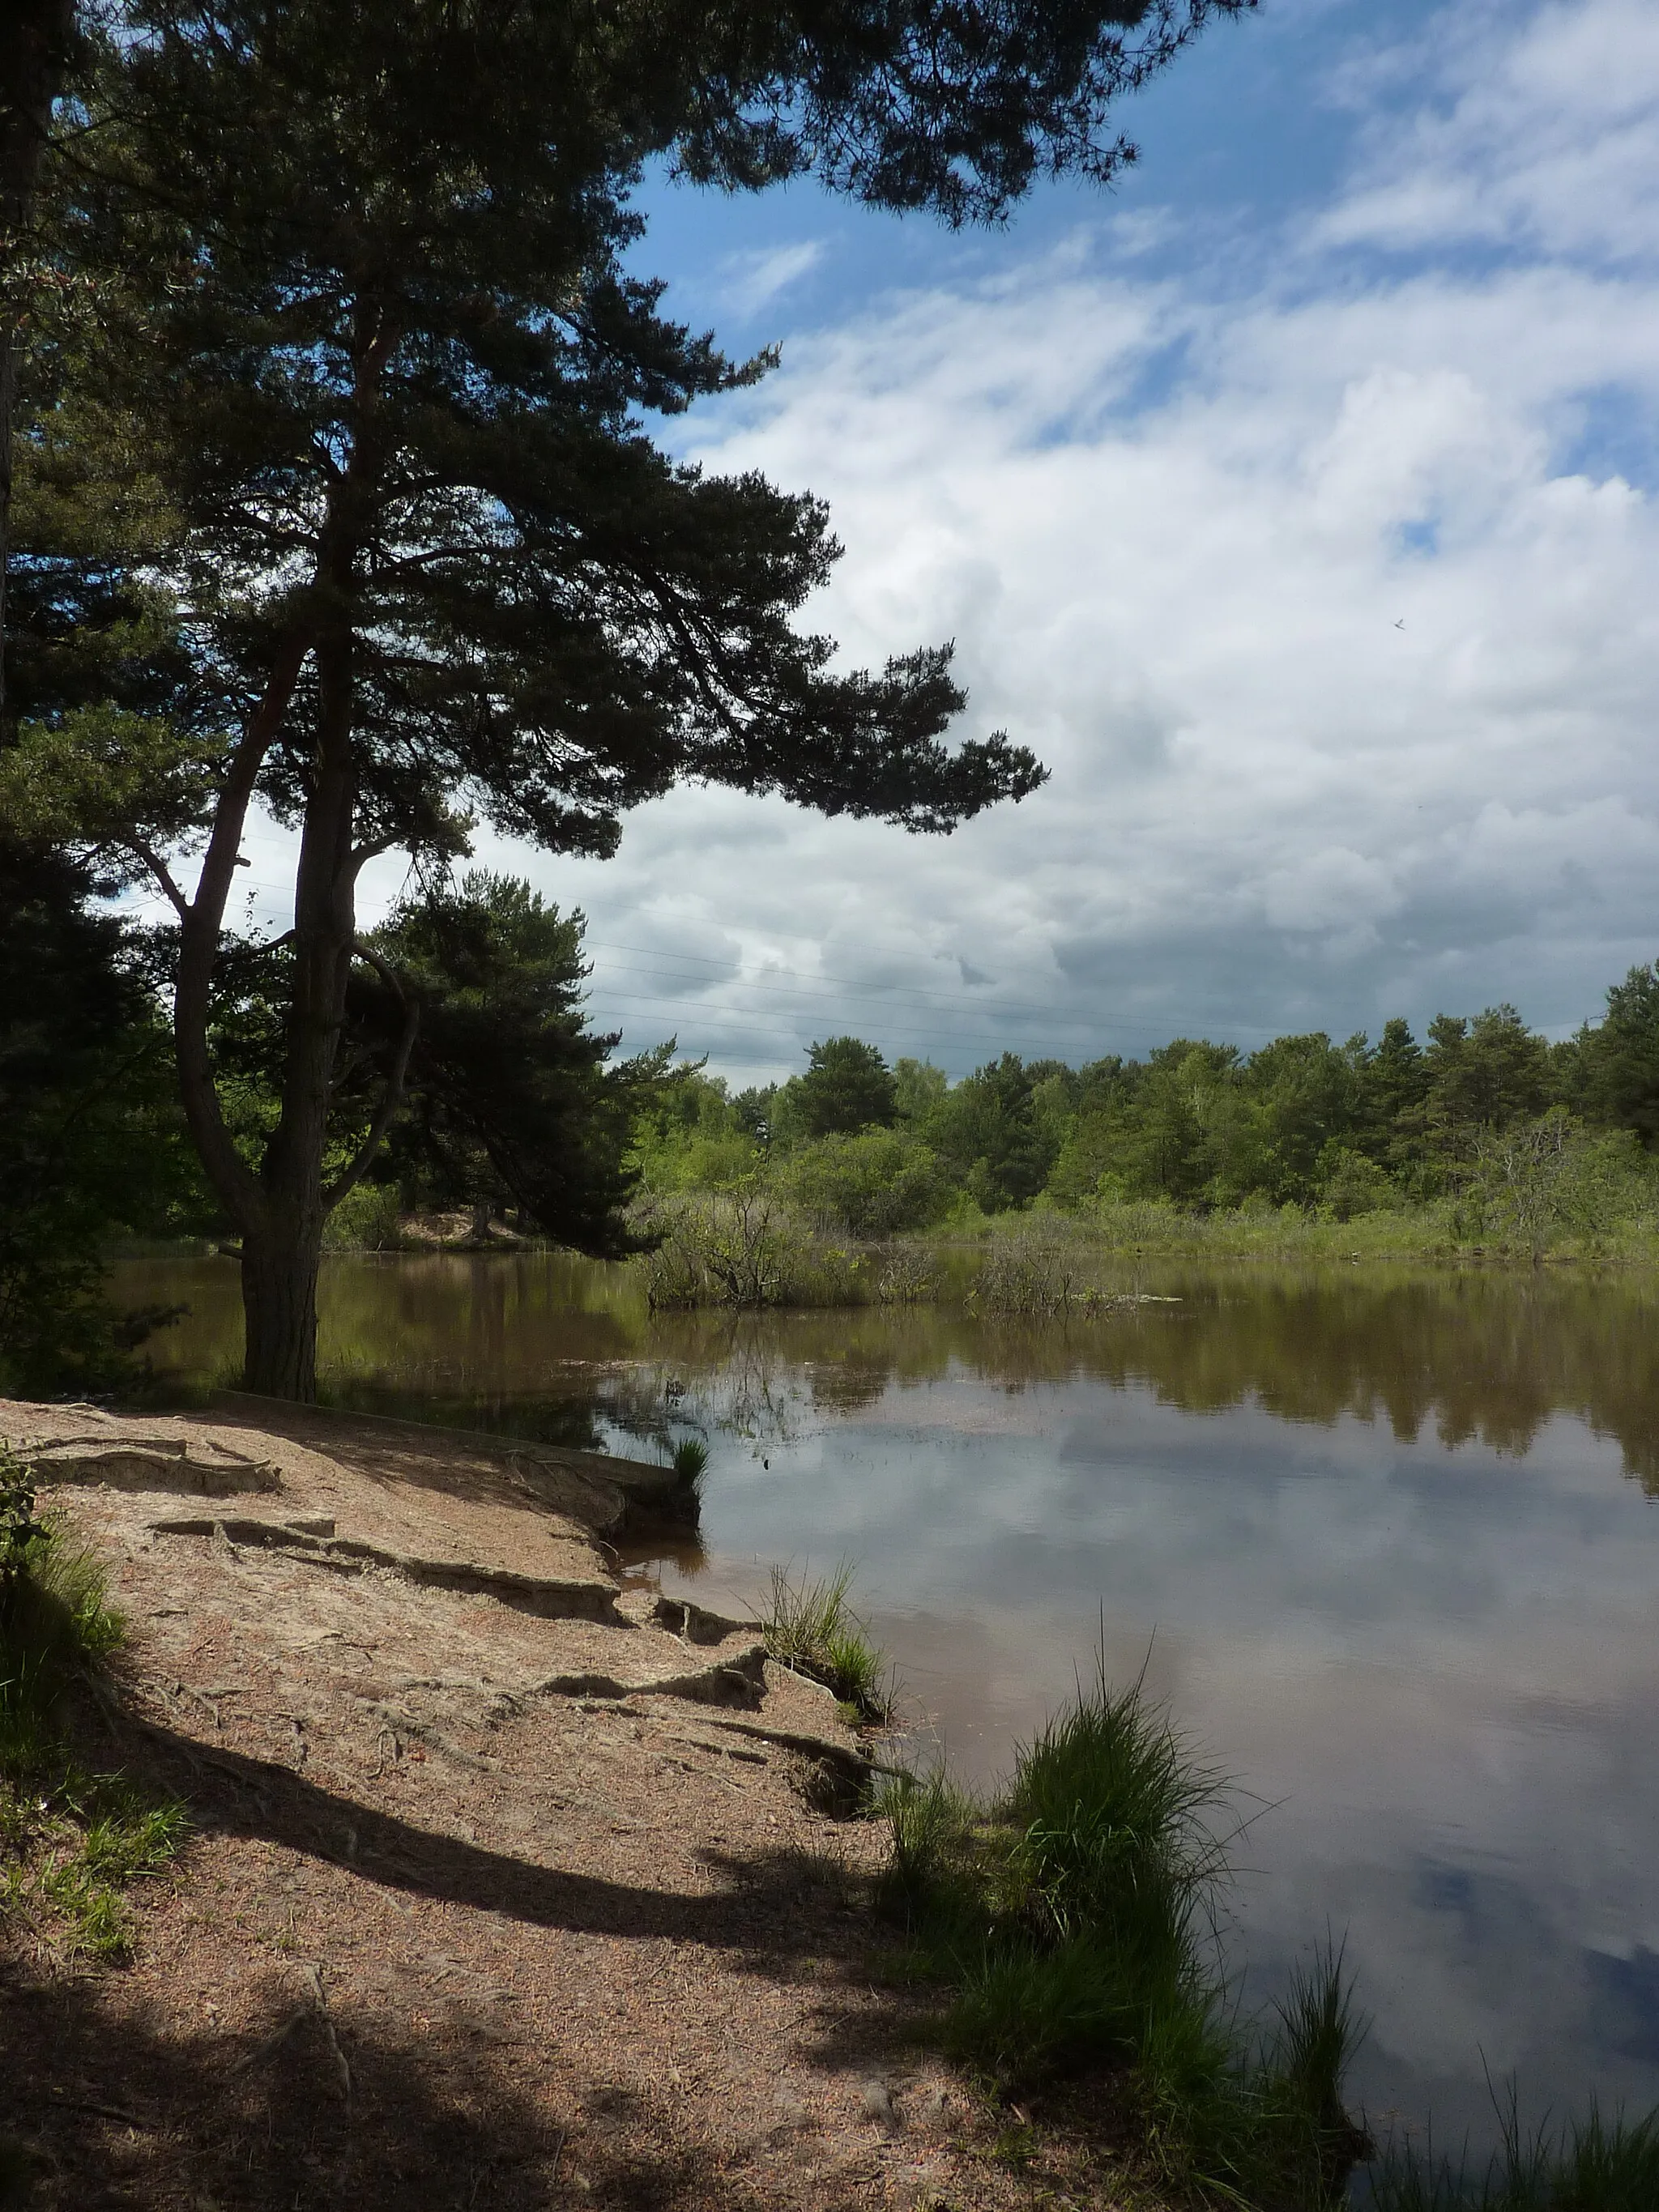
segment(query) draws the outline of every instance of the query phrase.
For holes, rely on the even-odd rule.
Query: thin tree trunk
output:
[[[4,708],[5,585],[9,554],[14,416],[16,390],[18,336],[24,308],[20,265],[23,245],[33,216],[38,180],[55,100],[66,70],[74,29],[74,0],[0,0],[0,714]]]
[[[353,770],[351,641],[349,634],[331,633],[317,641],[319,744],[297,865],[293,933],[294,988],[289,1012],[280,1122],[268,1146],[261,1176],[264,1219],[244,1246],[245,1376],[248,1389],[310,1401],[315,1398],[316,1287],[327,1207],[322,1182],[328,1115],[354,944],[356,857],[351,848],[356,796]]]
[[[331,1206],[373,1160],[401,1085],[414,1032],[410,1006],[386,1103],[352,1166],[329,1188],[323,1181],[330,1108],[356,939],[355,885],[363,855],[354,845],[357,800],[352,629],[356,552],[376,468],[375,388],[396,335],[386,315],[365,312],[357,360],[353,459],[343,482],[335,487],[319,543],[316,577],[327,610],[325,625],[310,638],[317,679],[316,753],[311,765],[295,883],[292,946],[294,988],[287,1018],[280,1114],[248,1206],[244,1236],[245,1377],[248,1389],[309,1402],[316,1397],[316,1301],[323,1227]],[[198,1090],[212,1091],[205,1043],[212,950],[204,945],[193,980],[192,1048]],[[220,852],[221,810],[204,878],[216,868],[214,946],[235,849]],[[267,745],[287,706],[305,649],[303,642],[277,672],[286,685]],[[219,1121],[216,1098],[200,1103],[203,1121]]]
[[[232,757],[220,794],[195,896],[181,911],[180,952],[174,993],[173,1030],[182,1105],[196,1149],[214,1188],[244,1239],[260,1231],[264,1219],[264,1200],[258,1183],[241,1158],[224,1120],[214,1079],[209,1041],[214,978],[223,919],[247,816],[261,768],[286,714],[309,645],[306,635],[296,631],[279,644],[261,700]]]

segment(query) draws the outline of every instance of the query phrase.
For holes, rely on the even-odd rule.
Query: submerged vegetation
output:
[[[21,1914],[54,1928],[70,1953],[110,1964],[126,1957],[132,1941],[131,1919],[122,1893],[135,1881],[161,1872],[179,1848],[185,1827],[184,1808],[174,1802],[152,1802],[122,1774],[90,1774],[72,1754],[63,1728],[64,1710],[75,1689],[122,1640],[122,1622],[107,1603],[103,1571],[60,1519],[37,1516],[33,1471],[27,1462],[0,1446],[0,1914]]]
[[[885,1901],[906,1935],[896,1970],[906,1979],[950,1992],[935,2030],[945,2050],[1006,2093],[1024,2093],[1055,2076],[1103,2068],[1158,2181],[1241,2204],[1318,2208],[1340,2202],[1349,2170],[1371,2147],[1344,2108],[1341,2084],[1358,2035],[1340,1953],[1322,1956],[1265,2024],[1243,2021],[1232,1999],[1215,1931],[1215,1907],[1227,1865],[1216,1824],[1226,1804],[1223,1778],[1197,1761],[1139,1685],[1113,1690],[1102,1673],[1018,1758],[1011,1784],[982,1803],[941,1772],[893,1783],[885,1801],[895,1841]]]

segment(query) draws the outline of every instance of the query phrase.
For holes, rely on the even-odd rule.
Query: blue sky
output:
[[[1352,1030],[1509,1000],[1556,1034],[1596,1010],[1607,982],[1659,951],[1659,13],[1648,0],[1267,0],[1252,17],[1217,25],[1121,118],[1143,152],[1116,191],[1046,187],[997,232],[963,234],[860,211],[807,186],[739,201],[650,180],[638,266],[669,278],[671,307],[739,352],[776,341],[783,363],[764,383],[668,427],[677,451],[828,497],[846,556],[811,622],[840,638],[848,665],[951,636],[972,694],[963,732],[1006,726],[1052,765],[1046,789],[942,841],[815,817],[777,803],[688,789],[638,811],[611,863],[569,863],[480,838],[478,853],[589,915],[593,1014],[637,1047],[669,1033],[739,1083],[793,1069],[811,1038],[847,1029],[962,1073],[1002,1046],[1075,1060],[1200,1032],[1249,1046],[1285,1029]],[[391,872],[366,886],[366,908],[398,888]]]

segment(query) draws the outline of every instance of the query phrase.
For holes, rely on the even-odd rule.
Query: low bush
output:
[[[331,1250],[395,1251],[403,1249],[404,1242],[401,1230],[401,1196],[397,1185],[364,1182],[353,1188],[327,1218],[323,1232],[324,1248]]]
[[[748,1310],[775,1306],[848,1306],[867,1303],[875,1294],[875,1269],[866,1253],[833,1243],[805,1223],[763,1179],[751,1178],[722,1190],[695,1195],[647,1198],[633,1212],[634,1229],[655,1241],[643,1260],[647,1302],[653,1310],[693,1310],[712,1306]]]
[[[875,1287],[878,1302],[886,1305],[908,1305],[933,1302],[939,1293],[939,1274],[925,1248],[903,1243],[890,1249],[882,1258]]]
[[[982,1311],[996,1315],[1050,1318],[1075,1310],[1098,1310],[1112,1303],[1091,1279],[1081,1258],[1087,1247],[1075,1233],[1048,1224],[1043,1228],[998,1237],[988,1243],[982,1268],[969,1293],[969,1302]]]
[[[884,1799],[894,1834],[887,1902],[907,1931],[900,1967],[908,1978],[945,1984],[952,1994],[937,2027],[944,2048],[1010,2094],[1086,2066],[1115,2070],[1160,2182],[1246,2205],[1322,2208],[1340,2203],[1350,2168],[1370,2147],[1342,2106],[1342,2075],[1357,2038],[1340,1956],[1323,1957],[1264,2025],[1251,2031],[1235,2013],[1213,1931],[1215,1901],[1226,1867],[1213,1822],[1225,1799],[1222,1778],[1197,1761],[1137,1685],[1116,1692],[1101,1675],[1018,1756],[1011,1785],[993,1801],[981,1803],[942,1775],[896,1781]]]

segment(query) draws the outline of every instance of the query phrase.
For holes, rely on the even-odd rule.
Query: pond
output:
[[[1441,2148],[1492,2136],[1488,2081],[1516,2080],[1524,2110],[1659,2100],[1659,1285],[1642,1276],[1125,1265],[1121,1285],[1148,1301],[1093,1318],[1014,1327],[943,1306],[755,1316],[649,1316],[631,1272],[553,1256],[334,1259],[325,1275],[322,1354],[331,1397],[649,1455],[695,1428],[712,1444],[701,1549],[641,1564],[670,1585],[754,1602],[770,1561],[857,1565],[857,1593],[907,1685],[921,1736],[934,1734],[962,1771],[988,1777],[1103,1656],[1115,1678],[1140,1670],[1188,1733],[1237,1778],[1243,1817],[1228,1936],[1249,1964],[1246,2001],[1265,2000],[1328,1929],[1345,1941],[1371,2027],[1352,2083],[1374,2124],[1433,2123]],[[229,1377],[240,1346],[232,1262],[133,1262],[118,1284],[126,1298],[191,1302],[157,1348],[179,1374]]]

